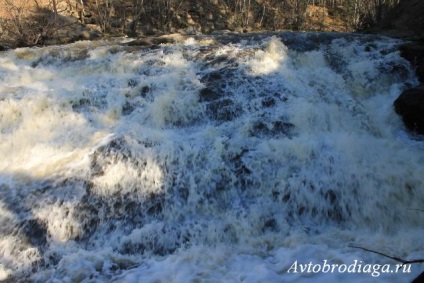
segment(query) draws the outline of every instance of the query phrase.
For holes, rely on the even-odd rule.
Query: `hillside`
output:
[[[386,18],[377,26],[376,31],[381,32],[385,34],[397,37],[416,39],[424,39],[424,1],[420,0],[402,0],[396,8],[392,10]]]
[[[417,75],[422,84],[424,81],[424,1],[420,0],[402,0],[399,4],[377,27],[375,31],[389,36],[407,39],[411,41],[402,46],[401,49],[402,56],[409,60],[413,65],[415,67]]]
[[[190,1],[155,1],[151,0],[141,1],[117,1],[113,2],[85,0],[83,6],[79,5],[82,1],[49,0],[23,1],[0,0],[0,41],[6,42],[10,47],[19,46],[46,45],[66,43],[82,39],[93,39],[99,35],[110,36],[120,36],[125,35],[137,37],[175,33],[191,34],[208,33],[218,30],[226,30],[234,32],[273,31],[285,30],[343,32],[364,31],[380,33],[390,36],[412,39],[424,38],[424,1],[416,0],[403,0],[397,5],[395,0],[381,1],[374,1],[357,0],[353,6],[351,1],[340,0],[332,1],[293,0],[280,2],[272,0],[242,1],[203,0],[194,4]]]

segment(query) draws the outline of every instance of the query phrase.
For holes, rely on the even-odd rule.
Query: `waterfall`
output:
[[[364,264],[395,264],[386,258],[347,247],[354,244],[405,258],[422,258],[424,250],[424,215],[416,209],[424,209],[424,148],[422,139],[409,135],[391,105],[401,91],[417,82],[409,64],[397,52],[401,41],[373,35],[288,33],[199,36],[181,39],[175,43],[142,47],[129,45],[127,39],[108,41],[83,41],[67,45],[38,48],[21,48],[0,53],[0,279],[9,281],[54,282],[306,282],[310,280],[336,282],[375,282],[375,277],[365,273],[287,273],[293,263],[328,262],[348,265],[356,260]],[[410,273],[385,273],[378,277],[386,282],[409,281],[422,271],[417,264]]]

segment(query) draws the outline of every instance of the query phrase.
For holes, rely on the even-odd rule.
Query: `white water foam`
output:
[[[193,39],[149,48],[129,47],[126,42],[81,42],[69,45],[40,48],[23,48],[1,53],[0,60],[0,206],[0,279],[46,282],[330,282],[376,282],[370,274],[287,274],[295,260],[306,263],[327,261],[350,264],[356,259],[367,263],[395,263],[385,258],[347,247],[351,243],[406,258],[423,257],[423,215],[414,209],[422,209],[424,203],[422,170],[424,162],[423,143],[410,139],[392,108],[392,102],[406,86],[416,83],[409,66],[396,51],[400,41],[356,35],[277,34],[273,36],[248,36]],[[417,264],[410,274],[383,274],[377,279],[383,282],[408,281],[421,272]]]

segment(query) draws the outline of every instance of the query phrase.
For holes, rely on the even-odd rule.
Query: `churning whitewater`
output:
[[[409,63],[400,57],[397,47],[400,41],[382,37],[348,34],[276,33],[268,34],[200,36],[189,38],[179,37],[175,43],[147,47],[133,46],[126,40],[86,42],[40,48],[22,48],[0,53],[0,279],[15,282],[320,282],[408,282],[422,272],[422,265],[411,266],[411,273],[383,273],[377,278],[365,273],[287,273],[294,263],[323,262],[350,264],[356,260],[368,264],[394,264],[390,259],[349,247],[353,244],[408,259],[421,258],[424,252],[424,215],[416,209],[424,209],[424,147],[422,139],[409,135],[391,105],[402,90],[417,83]]]

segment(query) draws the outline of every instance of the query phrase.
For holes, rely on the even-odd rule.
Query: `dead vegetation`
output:
[[[399,0],[289,0],[285,1],[271,0],[201,0],[196,2],[185,0],[126,0],[122,1],[100,0],[0,0],[0,17],[2,21],[0,31],[0,37],[12,39],[18,45],[38,45],[48,43],[49,38],[56,37],[59,32],[70,23],[69,16],[84,26],[89,25],[104,34],[138,36],[178,32],[185,33],[206,33],[218,30],[246,31],[263,30],[302,30],[347,32],[367,28],[373,25],[389,14],[390,10],[398,4]]]

